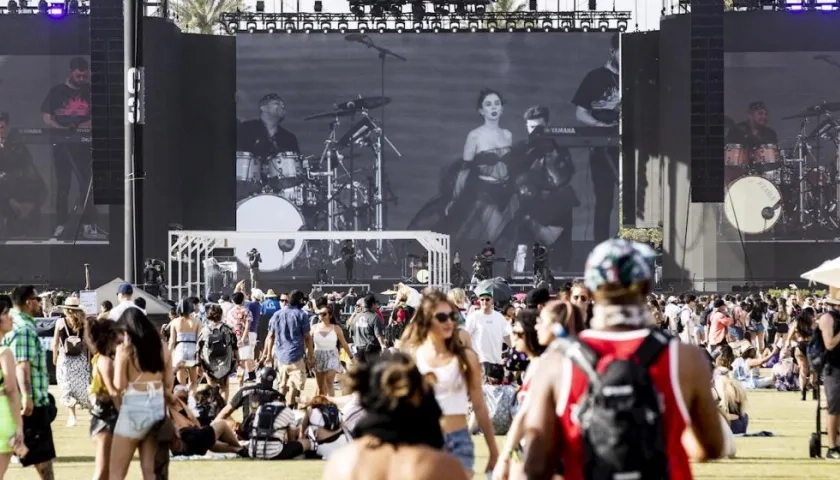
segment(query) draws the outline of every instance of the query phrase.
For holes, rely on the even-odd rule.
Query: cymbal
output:
[[[391,99],[388,97],[377,96],[375,97],[363,97],[343,102],[336,103],[333,110],[312,115],[304,118],[305,121],[324,118],[328,118],[352,116],[363,110],[370,110],[382,107],[390,103]]]
[[[786,120],[798,118],[804,118],[822,115],[829,112],[840,111],[840,102],[824,102],[820,104],[811,106],[798,113],[782,118],[782,120]]]

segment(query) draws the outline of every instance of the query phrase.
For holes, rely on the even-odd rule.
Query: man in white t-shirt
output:
[[[122,282],[117,289],[117,296],[119,303],[109,312],[108,317],[110,320],[115,321],[119,320],[120,316],[129,308],[136,308],[144,313],[146,312],[136,305],[133,300],[133,288],[131,284],[127,282]]]
[[[471,337],[472,345],[478,356],[483,368],[486,374],[490,370],[502,370],[502,358],[503,344],[510,341],[507,335],[508,322],[502,314],[494,310],[492,292],[486,291],[479,294],[479,309],[472,312],[467,316],[465,328]]]

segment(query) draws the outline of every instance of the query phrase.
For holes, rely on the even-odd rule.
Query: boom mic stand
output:
[[[401,157],[400,153],[388,139],[385,134],[385,106],[384,102],[380,109],[380,124],[373,123],[376,127],[377,138],[373,143],[376,156],[375,163],[375,183],[376,187],[375,198],[375,221],[374,229],[381,232],[384,228],[383,175],[383,139],[392,148],[397,155]],[[364,45],[368,48],[377,51],[380,62],[380,95],[385,99],[386,87],[386,80],[385,69],[387,57],[391,56],[406,63],[406,58],[386,48],[376,45],[370,37],[362,34],[359,39],[355,40]],[[377,240],[377,252],[382,253],[382,240]],[[346,36],[346,40],[353,40],[357,37]]]

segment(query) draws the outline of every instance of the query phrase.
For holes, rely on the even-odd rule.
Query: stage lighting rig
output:
[[[402,33],[409,28],[417,33],[426,32],[472,33],[477,32],[527,32],[538,33],[554,31],[626,31],[632,12],[594,12],[590,11],[556,12],[523,11],[513,12],[487,12],[469,11],[478,3],[486,5],[485,0],[471,0],[464,15],[450,13],[442,14],[437,12],[441,8],[447,8],[454,4],[411,2],[410,19],[401,9],[398,15],[393,7],[410,5],[404,1],[399,2],[377,0],[370,14],[363,12],[371,3],[362,4],[362,0],[355,0],[351,5],[352,13],[272,13],[246,12],[224,13],[219,20],[230,34],[244,31],[277,33],[282,25],[282,30],[290,34],[298,32],[311,33],[319,31],[328,34],[334,32],[344,34],[352,32],[364,33],[373,30],[381,33],[392,32]]]

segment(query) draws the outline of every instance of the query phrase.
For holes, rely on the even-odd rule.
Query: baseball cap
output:
[[[127,282],[123,282],[118,286],[117,290],[117,294],[126,295],[132,295],[133,293],[133,288],[131,284]]]
[[[593,292],[605,286],[609,285],[628,288],[641,282],[649,281],[653,278],[655,251],[647,245],[622,239],[611,239],[601,243],[594,248],[587,259],[585,269],[584,280],[585,286]]]
[[[478,297],[484,296],[488,296],[492,298],[493,298],[493,294],[492,291],[486,290],[487,291],[483,291],[478,294]]]

